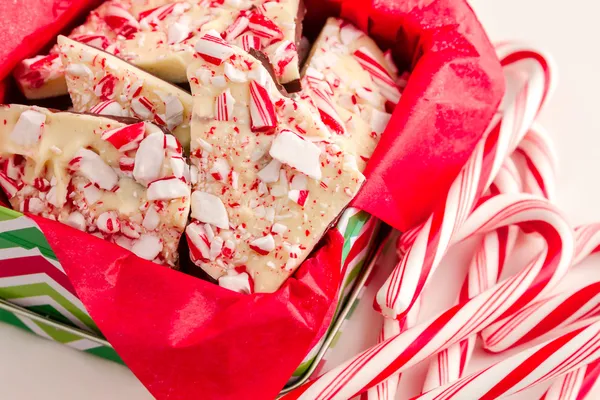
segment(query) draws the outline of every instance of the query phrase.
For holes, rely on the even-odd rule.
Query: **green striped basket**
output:
[[[63,269],[38,226],[30,219],[20,213],[0,206],[0,321],[14,325],[37,335],[104,358],[112,361],[123,362],[102,335],[78,298]],[[358,294],[357,282],[362,275],[370,254],[379,223],[377,219],[360,210],[349,208],[342,215],[336,227],[344,237],[344,242],[341,267],[343,278],[334,321],[326,335],[316,344],[296,370],[288,383],[288,387],[301,383],[313,372],[323,354],[337,333],[336,320],[349,311],[351,299]]]

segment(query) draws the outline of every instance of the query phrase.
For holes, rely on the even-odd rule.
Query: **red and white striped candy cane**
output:
[[[595,400],[590,395],[597,387],[600,383],[598,379],[600,375],[600,359],[596,361],[568,373],[556,379],[540,400]]]
[[[547,242],[546,248],[525,268],[516,275],[465,302],[450,309],[425,323],[420,324],[378,344],[363,352],[311,382],[302,386],[283,398],[288,399],[323,400],[346,400],[369,389],[396,373],[401,372],[430,356],[479,331],[491,323],[545,293],[557,284],[567,271],[572,260],[574,243],[573,234],[568,224],[557,209],[545,200],[522,194],[494,196],[483,201],[464,223],[457,240],[466,239],[476,232],[485,233],[503,226],[517,224],[528,232],[538,231]],[[407,258],[414,249],[414,245],[407,252]],[[418,245],[419,237],[414,244]]]
[[[540,345],[525,350],[477,373],[472,374],[450,384],[438,388],[414,398],[421,400],[492,400],[512,395],[535,385],[549,380],[600,359],[600,322],[596,322],[586,328],[581,328]]]
[[[538,124],[535,122],[531,129],[518,146],[513,157],[522,157],[525,164],[521,169],[524,173],[522,177],[523,189],[525,193],[535,194],[553,201],[555,196],[555,182],[557,163],[557,157],[553,146],[546,131]]]
[[[600,281],[573,292],[569,291],[558,294],[550,294],[523,308],[501,320],[495,322],[482,331],[482,338],[486,349],[493,352],[499,352],[534,339],[558,327],[565,327],[582,320],[597,316],[600,312]],[[575,252],[573,266],[579,263],[591,254],[600,250],[600,223],[582,226],[575,230]]]
[[[509,157],[501,168],[495,180],[492,184],[492,191],[496,193],[518,193],[521,189],[520,175],[515,164]],[[382,330],[377,341],[381,342],[400,333],[416,324],[420,307],[416,304],[409,311],[406,317],[399,321],[388,318],[384,318]],[[398,385],[400,378],[400,374],[395,374],[388,379],[376,386],[368,390],[367,394],[360,397],[372,400],[390,400],[395,399]],[[403,257],[405,249],[409,247],[416,236],[417,230],[411,230],[408,234],[402,235],[398,242],[398,253],[399,257]],[[446,354],[447,351],[454,351],[454,346],[442,351],[438,354],[442,367],[446,361],[443,357],[458,357],[460,364],[464,366],[467,361],[458,354]],[[511,233],[518,233],[518,229],[513,229],[508,227],[504,227],[493,233],[489,233],[486,237],[491,235],[495,236],[497,231],[498,232],[510,229]],[[474,341],[470,341],[465,345],[469,346],[474,345]],[[472,351],[472,347],[468,352],[469,356]],[[463,345],[461,342],[461,353],[463,350]],[[440,383],[432,387],[436,387],[444,383]],[[449,376],[454,375],[449,370]],[[458,379],[462,373],[454,379]],[[439,373],[444,374],[445,370]],[[516,239],[516,236],[510,240]]]
[[[454,242],[453,238],[467,218],[477,201],[493,181],[506,157],[512,153],[531,125],[552,87],[551,71],[547,59],[538,53],[528,50],[505,47],[504,56],[500,59],[511,78],[507,80],[507,93],[501,115],[501,123],[493,124],[491,130],[478,145],[450,188],[445,198],[417,233],[410,250],[394,270],[376,296],[375,307],[380,310],[384,316],[391,318],[401,318],[413,305],[449,247]],[[520,66],[519,70],[512,69],[518,62]]]
[[[554,181],[556,158],[546,134],[541,127],[537,126],[530,130],[515,151],[523,160],[522,173],[519,172],[510,158],[506,162],[490,189],[491,193],[514,193],[522,190],[534,194],[541,194],[545,196],[553,196]],[[504,227],[484,235],[481,246],[475,254],[470,264],[467,276],[459,296],[459,302],[463,302],[490,288],[497,283],[500,278],[503,266],[515,243],[519,232],[517,227]],[[465,372],[475,347],[477,335],[475,334],[440,352],[432,358],[423,387],[423,393],[461,378]]]
[[[388,318],[383,318],[382,329],[378,338],[378,343],[381,343],[389,338],[397,335],[415,325],[417,322],[420,306],[418,302],[408,313],[406,317],[400,321]],[[392,400],[396,398],[397,389],[401,378],[400,374],[393,374],[392,376],[375,386],[371,388],[361,396],[361,400]]]

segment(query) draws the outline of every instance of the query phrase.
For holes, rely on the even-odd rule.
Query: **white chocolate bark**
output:
[[[185,148],[189,148],[190,136],[190,122],[192,105],[192,96],[183,90],[123,61],[116,57],[97,49],[59,35],[58,43],[61,56],[65,67],[67,86],[76,112],[88,112],[105,115],[129,116],[153,122],[166,127],[175,135]]]
[[[192,260],[225,287],[241,291],[274,292],[295,270],[307,256],[339,214],[356,194],[365,178],[353,163],[337,145],[328,142],[330,135],[311,103],[282,96],[261,63],[240,49],[230,46],[216,36],[207,35],[197,44],[198,60],[189,67],[188,74],[194,98],[191,151],[192,209],[192,224],[185,229]]]
[[[189,170],[182,155],[181,147],[173,136],[165,134],[162,129],[150,123],[127,119],[128,124],[104,117],[63,112],[53,112],[42,108],[17,105],[0,105],[0,186],[7,194],[13,208],[62,222],[128,248],[142,258],[175,267],[178,261],[178,243],[188,218],[190,197]]]
[[[228,41],[246,49],[253,48],[264,52],[273,64],[275,73],[280,83],[286,84],[300,79],[297,52],[295,47],[296,35],[296,21],[299,11],[299,0],[228,0],[224,1],[202,0],[173,1],[161,0],[113,0],[104,3],[92,12],[84,24],[73,31],[69,36],[73,39],[113,54],[169,82],[181,83],[187,81],[186,70],[192,59],[195,41],[207,31],[216,30]],[[28,99],[65,95],[64,70],[59,64],[37,69],[28,67],[35,61],[30,59],[23,62],[14,76]],[[51,54],[57,53],[57,48],[52,48]]]
[[[396,72],[388,66],[388,62],[373,40],[352,25],[339,19],[329,18],[314,45],[305,64],[304,71],[302,96],[309,96],[319,110],[320,115],[332,134],[332,140],[349,153],[356,157],[359,169],[363,171],[378,142],[381,135],[391,116],[387,111],[397,103],[400,97],[400,92],[396,85]]]

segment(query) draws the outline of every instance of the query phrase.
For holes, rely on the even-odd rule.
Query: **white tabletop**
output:
[[[559,68],[560,82],[554,97],[543,112],[539,121],[549,130],[555,142],[560,161],[558,181],[558,202],[572,223],[577,224],[600,220],[600,185],[597,181],[600,168],[600,124],[597,95],[600,91],[600,80],[596,77],[600,68],[600,54],[597,49],[600,30],[597,16],[600,12],[600,4],[590,0],[574,0],[570,2],[538,0],[506,0],[502,1],[472,0],[472,5],[493,41],[520,39],[547,50],[553,55]],[[23,400],[36,399],[120,399],[135,400],[152,397],[126,368],[37,337],[0,323],[0,382],[2,398]],[[341,361],[374,342],[378,333],[371,327],[378,326],[379,318],[370,306],[371,301],[363,301],[336,347],[333,359]],[[468,260],[465,251],[454,250],[444,262],[444,267],[464,268]],[[413,379],[405,380],[414,383],[402,389],[398,398],[405,399],[415,392],[424,368],[417,366]],[[494,358],[479,354],[472,364],[474,368],[490,363]],[[440,310],[453,299],[449,293],[444,299],[436,299],[436,308]],[[436,277],[436,288],[442,287],[444,271]],[[513,398],[535,398],[527,395]],[[372,298],[374,292],[368,292],[366,296]]]

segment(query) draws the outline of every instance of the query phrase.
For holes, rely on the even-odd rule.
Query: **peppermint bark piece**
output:
[[[224,1],[199,0],[177,1],[155,0],[113,0],[104,3],[90,14],[85,23],[70,34],[70,38],[100,49],[119,57],[168,82],[181,83],[187,81],[186,70],[193,57],[195,41],[207,31],[216,30],[228,41],[249,50],[254,49],[265,54],[272,64],[278,80],[291,91],[299,90],[299,68],[296,46],[304,11],[301,0],[246,0]],[[51,62],[58,50],[55,46],[51,51],[49,58],[42,56],[24,61],[15,72],[15,77],[26,97],[32,99],[66,95],[66,87],[64,83],[64,68],[57,62]]]
[[[189,148],[190,134],[189,122],[191,117],[192,97],[189,93],[150,74],[116,57],[97,49],[59,35],[58,42],[61,56],[65,67],[67,84],[72,101],[74,110],[78,112],[88,112],[105,115],[130,116],[149,121],[168,128],[179,140],[185,148]]]
[[[362,172],[391,116],[390,112],[400,98],[400,91],[396,85],[396,75],[395,66],[389,62],[373,40],[352,25],[340,19],[329,18],[314,44],[306,62],[303,77],[303,96],[309,96],[319,111],[320,116],[333,135],[332,139],[348,152],[356,157],[359,168]]]
[[[0,186],[6,193],[13,208],[62,222],[131,250],[140,257],[173,267],[177,265],[179,239],[185,228],[189,212],[190,196],[189,169],[182,155],[181,147],[174,136],[165,133],[157,125],[129,118],[115,119],[93,115],[51,111],[43,108],[17,105],[0,106]]]
[[[197,61],[189,66],[188,73],[194,98],[194,111],[192,119],[191,167],[192,193],[192,224],[185,229],[192,261],[225,287],[240,291],[273,292],[295,271],[339,214],[355,195],[364,180],[364,176],[338,146],[328,142],[330,136],[311,103],[282,96],[262,63],[240,49],[230,46],[215,33],[205,35],[197,44]]]

